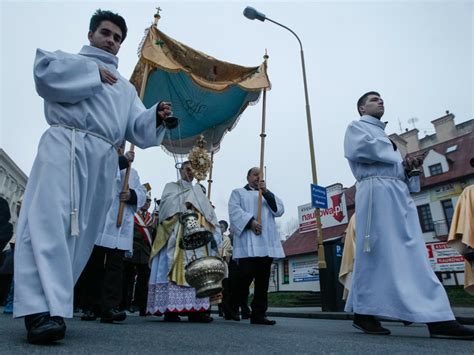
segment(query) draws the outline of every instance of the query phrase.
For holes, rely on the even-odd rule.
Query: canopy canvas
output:
[[[199,51],[193,49],[169,37],[152,25],[147,32],[139,50],[140,58],[132,75],[131,80],[138,92],[142,94],[144,105],[149,108],[160,100],[173,102],[173,115],[180,119],[179,127],[170,131],[163,141],[162,146],[172,154],[185,155],[191,150],[199,136],[203,135],[207,143],[206,149],[212,153],[218,151],[224,135],[236,125],[240,116],[248,105],[257,101],[263,89],[270,89],[271,85],[266,70],[266,63],[253,67],[245,67],[218,60]],[[142,84],[146,84],[142,93]],[[143,80],[147,74],[147,80]]]

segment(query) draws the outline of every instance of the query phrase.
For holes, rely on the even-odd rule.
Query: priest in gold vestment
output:
[[[188,161],[181,165],[180,171],[181,179],[176,182],[166,184],[161,198],[159,222],[150,257],[151,270],[148,295],[147,312],[156,315],[165,315],[165,321],[175,322],[180,320],[180,315],[188,316],[189,321],[202,322],[209,322],[213,319],[207,314],[210,307],[209,298],[196,298],[196,291],[185,282],[185,267],[194,255],[200,257],[211,255],[216,255],[222,239],[218,221],[212,205],[199,184],[193,185],[194,176]],[[200,224],[212,232],[213,240],[205,246],[194,250],[184,250],[179,247],[179,242],[183,235],[183,227],[179,220],[180,215],[188,209],[191,209],[198,214]]]

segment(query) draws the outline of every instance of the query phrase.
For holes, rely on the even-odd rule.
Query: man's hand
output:
[[[125,192],[121,192],[119,196],[120,201],[122,202],[126,202],[130,200],[131,196],[131,192],[129,190]]]
[[[157,107],[157,112],[156,110],[157,118],[162,121],[163,121],[168,117],[171,115],[171,103],[169,102],[161,101]]]
[[[260,224],[255,220],[253,220],[250,227],[253,232],[257,235],[260,235],[262,231],[262,225]]]
[[[414,157],[408,157],[404,160],[403,164],[405,168],[406,173],[410,176],[415,176],[420,174],[419,168],[422,166],[424,158],[423,156],[416,156]]]
[[[133,151],[130,151],[126,152],[124,156],[125,156],[130,164],[134,161],[135,153]]]
[[[262,181],[259,181],[259,185],[258,186],[260,190],[262,190],[263,193],[266,193],[267,191],[266,184],[264,180],[260,180]]]
[[[114,76],[110,71],[105,68],[101,67],[99,67],[99,70],[101,81],[108,84],[113,85],[118,81],[117,77]]]
[[[417,167],[421,167],[423,164],[423,160],[424,162],[425,155],[420,155],[422,156],[416,156],[415,158],[417,161]]]
[[[172,116],[173,114],[171,110],[171,103],[169,102],[160,102],[159,106],[158,104],[156,115],[157,115],[157,126],[163,123],[165,127],[169,129],[173,129],[177,127],[179,122],[177,118]]]

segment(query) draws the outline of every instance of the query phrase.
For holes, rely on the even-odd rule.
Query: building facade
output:
[[[12,217],[11,222],[15,225],[17,218],[16,207],[17,203],[24,193],[26,187],[27,179],[28,179],[26,175],[14,162],[3,149],[0,148],[0,197],[6,199],[9,204]]]

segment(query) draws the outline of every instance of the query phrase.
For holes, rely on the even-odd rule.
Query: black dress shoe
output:
[[[373,317],[375,316],[369,315],[354,314],[353,327],[357,328],[367,334],[378,335],[389,335],[391,334],[390,330],[382,327],[380,322]]]
[[[110,310],[103,312],[100,322],[103,323],[112,323],[115,321],[124,321],[126,318],[126,313],[123,311],[119,311],[115,309],[110,309]]]
[[[213,317],[206,313],[202,314],[198,314],[200,315],[197,317],[197,322],[200,323],[209,323],[213,321],[214,320]]]
[[[139,316],[142,317],[143,317],[147,316],[147,312],[146,309],[140,309],[139,312]]]
[[[45,312],[41,313],[38,313],[25,316],[24,319],[25,328],[26,328],[28,332],[35,324],[42,321],[42,318],[49,318],[50,315],[49,312]]]
[[[200,312],[198,313],[190,313],[188,316],[188,320],[189,322],[200,323],[209,323],[213,321],[213,319],[209,314]]]
[[[36,344],[46,344],[51,343],[64,338],[66,329],[66,326],[62,317],[50,317],[48,312],[36,314],[25,316],[25,325],[28,331],[27,335],[27,339],[29,343]]]
[[[181,320],[181,319],[178,314],[174,313],[165,313],[164,316],[164,321],[167,322],[180,322]]]
[[[133,305],[127,310],[131,313],[135,313],[138,309],[138,307],[134,305]]]
[[[432,338],[450,339],[467,340],[474,340],[474,329],[460,324],[459,322],[454,320],[455,321],[449,321],[430,323],[427,324],[429,329],[431,339]]]
[[[93,311],[89,310],[84,310],[83,315],[82,313],[81,320],[84,321],[95,321],[97,319],[97,315]]]
[[[250,318],[250,314],[246,313],[242,313],[241,316],[241,318],[245,320]]]
[[[270,325],[275,325],[276,323],[276,321],[274,320],[269,320],[269,319],[265,317],[261,318],[252,318],[251,316],[250,321],[251,324]]]
[[[227,320],[240,321],[241,319],[239,315],[235,313],[224,313],[224,319]]]

